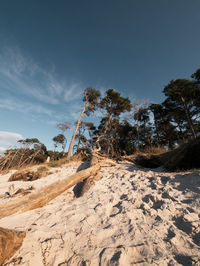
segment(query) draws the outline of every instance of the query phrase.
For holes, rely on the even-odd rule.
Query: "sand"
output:
[[[7,265],[29,265],[33,266],[48,265],[77,265],[88,266],[121,265],[125,266],[132,265],[200,265],[200,171],[193,173],[167,173],[160,169],[154,170],[138,168],[131,163],[124,162],[112,167],[102,167],[100,174],[102,178],[98,181],[83,195],[77,199],[74,195],[72,187],[43,207],[20,214],[16,214],[0,219],[0,227],[22,231],[26,231],[26,236],[21,247],[9,261]],[[61,169],[56,173],[36,181],[30,182],[10,182],[15,184],[15,188],[33,186],[37,189],[61,178],[65,178],[76,171],[80,166],[77,162]],[[10,185],[7,181],[10,175],[0,176],[0,194],[2,203],[13,199],[4,196]]]

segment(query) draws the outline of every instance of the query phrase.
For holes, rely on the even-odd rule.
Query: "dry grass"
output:
[[[79,154],[75,154],[77,155],[73,155],[70,159],[64,158],[54,161],[52,161],[46,164],[48,167],[57,168],[55,167],[60,167],[73,161],[74,162],[83,161],[83,157]]]
[[[145,154],[152,155],[159,155],[164,153],[168,151],[168,150],[162,147],[158,146],[157,147],[151,146],[153,147],[147,147],[144,151]]]
[[[133,154],[128,156],[124,156],[123,159],[130,161],[135,163],[135,160],[140,157],[143,158],[149,158],[153,156],[158,156],[164,153],[168,152],[168,150],[164,148],[159,146],[155,147],[151,146],[153,147],[148,147],[145,149],[141,151],[142,150],[135,150],[137,151]]]
[[[135,158],[139,155],[149,156],[154,155],[159,155],[167,152],[168,150],[162,147],[158,146],[154,147],[156,146],[151,146],[153,147],[148,147],[143,150],[136,150],[136,152],[132,155],[130,155],[134,158]]]

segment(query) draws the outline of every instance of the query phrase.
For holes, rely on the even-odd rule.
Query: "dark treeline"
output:
[[[84,92],[83,102],[84,106],[78,120],[75,124],[75,129],[67,153],[65,150],[67,144],[67,140],[65,136],[65,131],[71,129],[71,124],[67,121],[57,124],[60,133],[52,139],[54,143],[54,151],[49,150],[37,139],[35,138],[18,141],[22,147],[7,150],[4,155],[0,160],[0,169],[9,168],[16,165],[20,166],[30,163],[39,163],[43,162],[49,157],[53,160],[57,160],[63,157],[70,158],[72,152],[77,153],[94,149],[99,149],[104,155],[114,158],[126,155],[130,155],[137,151],[142,151],[156,147],[171,149],[198,137],[200,132],[200,68],[188,79],[178,79],[170,81],[163,89],[165,100],[161,103],[142,103],[144,104],[131,103],[130,99],[122,97],[119,92],[112,89],[107,90],[104,96],[97,90],[93,88],[87,88]],[[92,120],[100,121],[95,123],[82,121],[83,116],[90,116]],[[95,117],[95,110],[102,114],[101,119]],[[126,114],[129,118],[124,120],[122,114]],[[55,151],[59,146],[62,152]]]
[[[95,110],[98,109],[102,111],[103,115],[99,125],[96,126],[92,123],[88,123],[79,121],[77,128],[78,134],[74,137],[77,141],[76,150],[84,147],[95,148],[100,148],[103,153],[110,157],[133,154],[137,150],[144,150],[150,147],[163,147],[168,149],[172,149],[177,146],[187,142],[191,139],[195,139],[199,135],[200,129],[200,68],[191,76],[191,79],[178,79],[170,81],[164,88],[163,92],[165,96],[165,100],[160,104],[155,103],[140,105],[139,107],[135,104],[131,102],[129,98],[122,97],[119,92],[112,89],[107,90],[105,96],[101,97],[99,92],[89,87],[85,92],[84,102],[87,95],[89,99],[84,111],[88,115]],[[121,115],[131,111],[130,119],[121,119]],[[89,133],[89,140],[84,134],[87,130]],[[83,112],[79,118],[82,119]]]

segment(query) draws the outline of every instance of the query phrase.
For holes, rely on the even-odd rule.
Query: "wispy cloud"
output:
[[[32,98],[41,102],[55,105],[60,103],[64,101],[67,102],[72,101],[79,98],[81,93],[81,83],[68,80],[62,80],[56,76],[54,67],[48,70],[43,68],[29,57],[22,54],[18,48],[5,48],[0,50],[0,82],[1,80],[0,88],[12,92],[19,93]]]
[[[65,102],[69,102],[80,99],[82,97],[83,93],[83,89],[81,89],[81,84],[79,83],[73,83],[69,85],[68,85],[64,93],[64,98]]]
[[[1,50],[0,57],[0,73],[1,87],[11,92],[15,91],[30,97],[33,97],[37,100],[48,103],[52,104],[56,104],[60,101],[57,98],[63,91],[62,85],[57,82],[51,72],[47,72],[34,62],[30,58],[23,56],[17,48],[13,49],[7,49]]]
[[[16,143],[19,139],[23,139],[23,136],[22,135],[17,133],[4,131],[0,131],[0,153],[1,153],[7,149],[5,148],[8,148],[16,144]]]
[[[15,47],[16,48],[5,48],[0,49],[0,107],[6,110],[22,112],[31,118],[36,118],[37,115],[41,119],[40,115],[51,117],[51,119],[47,119],[47,123],[55,123],[53,121],[62,121],[65,117],[64,113],[67,115],[69,120],[73,120],[77,117],[81,102],[84,88],[82,82],[75,80],[60,79],[56,73],[55,67],[51,65],[47,70],[43,68],[30,57],[22,53],[20,49]]]
[[[16,99],[11,98],[7,99],[9,98],[5,99],[0,99],[0,108],[6,109],[12,111],[16,111],[27,114],[28,113],[34,114],[35,113],[40,114],[44,114],[50,116],[54,116],[54,115],[53,111],[47,108],[37,104],[33,104],[29,102],[23,102]]]

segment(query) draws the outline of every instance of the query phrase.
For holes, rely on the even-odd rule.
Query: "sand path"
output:
[[[83,265],[88,266],[121,265],[125,266],[132,265],[200,265],[200,171],[195,173],[167,173],[145,169],[141,170],[130,163],[124,162],[112,167],[102,167],[100,174],[104,177],[97,182],[81,197],[75,198],[71,188],[44,207],[21,214],[16,214],[0,220],[1,227],[25,231],[27,234],[22,246],[7,265],[29,265],[33,266],[48,265]],[[42,180],[48,180],[48,176]]]

